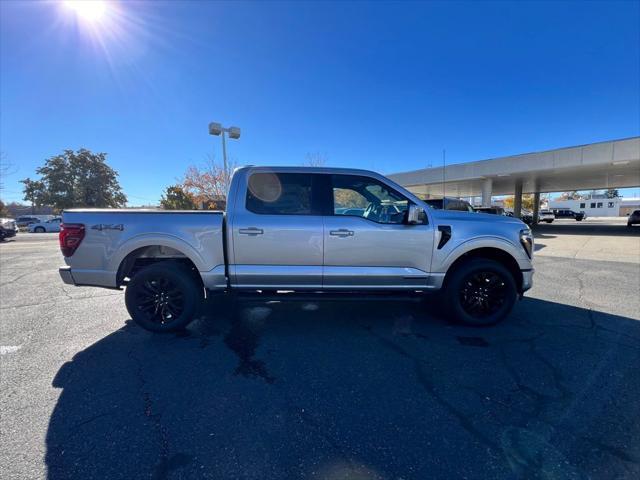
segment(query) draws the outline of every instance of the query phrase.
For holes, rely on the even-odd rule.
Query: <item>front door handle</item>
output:
[[[332,230],[330,231],[330,235],[334,236],[343,237],[347,237],[354,236],[354,231],[349,230],[345,229],[340,229],[338,230]]]
[[[254,227],[251,227],[247,228],[243,228],[239,229],[239,234],[252,236],[261,235],[264,233],[263,229],[258,228]]]

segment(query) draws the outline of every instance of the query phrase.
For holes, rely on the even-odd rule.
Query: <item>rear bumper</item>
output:
[[[65,284],[69,284],[74,285],[76,284],[74,280],[71,272],[71,268],[68,266],[64,266],[66,267],[60,267],[59,269],[59,273],[62,280]]]
[[[59,268],[59,274],[64,283],[79,286],[92,286],[106,288],[118,288],[116,281],[116,272],[100,270],[76,269],[72,270],[70,266],[64,266]]]
[[[10,238],[16,236],[16,230],[8,229],[4,229],[4,228],[0,230],[0,236],[3,238]]]

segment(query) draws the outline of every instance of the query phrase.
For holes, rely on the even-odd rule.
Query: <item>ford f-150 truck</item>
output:
[[[493,325],[507,316],[518,298],[532,286],[533,237],[529,228],[516,218],[429,208],[420,198],[381,175],[364,170],[302,167],[246,167],[235,170],[229,189],[226,212],[99,209],[76,209],[64,211],[59,240],[66,265],[59,270],[64,283],[119,289],[125,287],[125,304],[133,320],[148,330],[162,332],[182,329],[194,318],[205,298],[220,293],[298,291],[321,293],[331,291],[352,292],[375,291],[424,293],[438,291],[451,319],[469,325]]]

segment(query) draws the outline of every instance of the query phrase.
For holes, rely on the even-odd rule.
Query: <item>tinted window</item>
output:
[[[349,215],[362,217],[378,223],[387,223],[400,224],[404,222],[406,211],[408,207],[408,200],[401,195],[382,183],[372,178],[352,175],[332,175],[333,199],[333,212],[337,215]]]
[[[249,211],[260,214],[283,215],[312,215],[312,175],[295,173],[267,173],[254,173],[249,177],[246,201],[246,207]]]

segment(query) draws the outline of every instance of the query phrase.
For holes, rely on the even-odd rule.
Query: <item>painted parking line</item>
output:
[[[21,349],[23,347],[20,345],[16,346],[0,346],[0,355],[2,355],[14,353]]]

